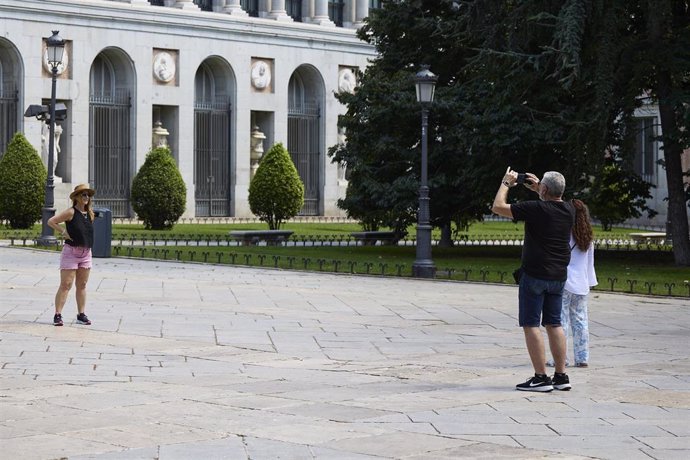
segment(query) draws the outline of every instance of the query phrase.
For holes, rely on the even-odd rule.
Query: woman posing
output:
[[[86,287],[92,265],[93,227],[94,213],[91,207],[91,199],[96,192],[86,184],[81,184],[76,186],[70,196],[73,206],[48,219],[48,225],[62,235],[65,241],[60,258],[60,285],[55,297],[55,305],[54,326],[63,326],[63,320],[61,314],[71,288],[76,280],[77,323],[88,325],[92,323],[85,314],[86,296]],[[65,223],[64,229],[60,224]]]

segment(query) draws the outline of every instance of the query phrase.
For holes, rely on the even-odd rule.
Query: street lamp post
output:
[[[48,121],[49,127],[49,142],[48,155],[47,178],[45,190],[45,202],[42,211],[42,232],[38,242],[39,245],[51,245],[56,244],[57,240],[53,234],[53,229],[49,227],[48,220],[55,214],[54,201],[54,177],[55,119],[56,97],[56,84],[58,67],[62,62],[64,52],[65,42],[59,35],[59,31],[52,31],[53,35],[47,40],[47,47],[48,63],[51,67],[52,79],[50,113]]]
[[[422,128],[421,147],[422,151],[419,196],[418,222],[416,232],[416,258],[412,267],[413,276],[423,278],[435,278],[436,268],[432,260],[431,247],[431,233],[429,199],[429,188],[427,182],[427,165],[428,161],[427,146],[428,116],[428,107],[433,102],[435,86],[438,77],[430,71],[428,65],[423,65],[415,77],[416,92],[417,100],[421,105],[422,111]]]

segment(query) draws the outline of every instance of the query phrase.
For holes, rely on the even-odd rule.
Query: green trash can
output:
[[[95,218],[93,223],[94,235],[94,240],[92,250],[92,257],[108,258],[111,257],[112,225],[112,214],[110,209],[104,208],[95,208],[94,210]]]

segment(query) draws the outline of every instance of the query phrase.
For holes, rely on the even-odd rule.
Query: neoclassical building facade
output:
[[[97,205],[111,209],[115,217],[133,217],[129,195],[131,181],[153,145],[168,144],[187,185],[187,217],[249,217],[248,184],[263,151],[279,141],[287,147],[305,185],[304,215],[342,216],[335,203],[345,192],[344,172],[327,157],[327,148],[344,140],[336,125],[345,108],[333,96],[337,91],[352,91],[356,84],[356,69],[364,69],[376,50],[356,38],[356,29],[379,2],[368,0],[193,0],[0,0],[0,156],[14,132],[23,132],[48,165],[48,135],[44,122],[22,116],[30,104],[50,104],[52,78],[45,53],[47,39],[55,29],[66,42],[65,57],[58,71],[56,99],[67,107],[67,117],[56,127],[56,208],[68,207],[68,192],[78,183],[89,182],[97,191]]]

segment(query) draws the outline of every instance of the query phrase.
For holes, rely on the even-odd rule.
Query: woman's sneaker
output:
[[[54,316],[54,326],[63,326],[63,322],[62,317],[60,313],[56,313]]]
[[[85,325],[91,325],[91,322],[88,318],[84,313],[79,313],[77,316],[77,323]]]
[[[569,391],[571,388],[571,384],[570,384],[568,375],[565,373],[555,373],[553,379],[552,378],[553,388],[558,390],[565,391]]]
[[[551,378],[546,375],[535,374],[532,378],[528,379],[526,382],[516,385],[516,389],[522,391],[545,392],[549,392],[553,391],[554,387]]]

